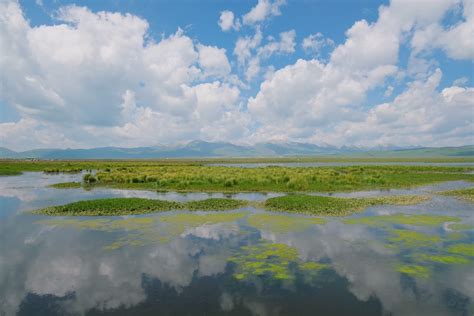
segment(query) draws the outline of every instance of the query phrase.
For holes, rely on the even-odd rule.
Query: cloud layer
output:
[[[434,61],[433,52],[441,50],[446,58],[473,62],[474,54],[472,2],[468,1],[442,0],[427,8],[422,1],[392,0],[390,4],[379,8],[378,19],[373,22],[358,20],[346,31],[346,40],[338,45],[315,30],[298,44],[298,32],[293,29],[281,32],[276,37],[264,35],[270,18],[281,18],[284,1],[260,1],[240,18],[228,10],[221,12],[218,23],[222,31],[240,31],[233,51],[193,39],[180,29],[158,40],[150,36],[148,21],[131,14],[92,11],[85,7],[73,6],[62,7],[56,12],[54,25],[31,26],[18,2],[2,0],[0,6],[1,82],[0,107],[14,108],[21,119],[0,123],[0,145],[17,149],[48,147],[136,146],[187,141],[197,139],[246,143],[278,140],[368,146],[392,144],[403,145],[459,145],[473,142],[474,88],[463,86],[462,80],[451,86],[440,86],[443,71]],[[291,56],[298,49],[304,50],[311,59],[299,59],[279,69],[272,65],[272,60],[280,55]],[[384,89],[389,100],[377,104],[368,97],[376,89]],[[399,58],[401,47],[409,48],[409,64],[403,67]],[[447,14],[457,15],[457,20],[448,26],[442,22]],[[331,49],[327,60],[320,57],[321,48]],[[251,93],[253,85],[258,92]]]

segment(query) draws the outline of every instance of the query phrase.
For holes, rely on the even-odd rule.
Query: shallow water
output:
[[[335,167],[340,166],[388,166],[392,165],[409,166],[424,166],[467,167],[474,167],[474,162],[366,162],[362,161],[356,162],[337,162],[284,162],[278,163],[274,162],[264,163],[223,163],[207,164],[210,166],[225,166],[229,167],[250,168],[258,168],[271,166],[292,167],[316,167],[331,166]]]
[[[27,211],[35,208],[100,197],[132,196],[186,200],[210,197],[202,193],[186,194],[123,190],[96,189],[92,190],[45,188],[47,184],[78,180],[80,175],[45,175],[41,173],[27,173],[21,176],[0,178],[0,315],[128,314],[149,315],[469,315],[474,313],[474,261],[472,246],[474,239],[474,206],[464,201],[435,194],[439,190],[466,187],[466,182],[453,182],[409,190],[390,191],[391,194],[432,194],[432,200],[418,205],[371,207],[363,213],[343,218],[317,218],[265,212],[251,208],[225,212],[169,212],[144,216],[104,217],[52,217],[32,215]],[[256,193],[232,195],[233,197],[259,200],[274,196]],[[370,191],[352,194],[360,196],[380,194]]]

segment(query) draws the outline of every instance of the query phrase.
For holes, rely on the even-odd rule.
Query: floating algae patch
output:
[[[397,266],[396,270],[399,272],[410,276],[422,278],[427,278],[431,275],[431,270],[427,267],[419,265],[404,265],[402,264]]]
[[[453,245],[447,248],[447,251],[450,253],[465,256],[474,256],[474,244],[470,243],[472,244],[459,244]]]
[[[464,233],[456,232],[452,232],[454,233],[449,233],[445,235],[445,239],[448,240],[452,241],[466,239],[468,238],[468,235]]]
[[[359,212],[370,206],[391,204],[396,205],[407,205],[420,203],[431,198],[427,196],[418,196],[414,195],[400,196],[373,197],[367,198],[343,198],[322,196],[306,195],[300,195],[296,194],[277,197],[266,200],[264,204],[265,208],[274,211],[282,211],[316,215],[335,216],[344,216]]]
[[[270,231],[276,233],[287,233],[292,232],[303,231],[307,229],[312,226],[317,225],[325,224],[327,220],[320,218],[312,217],[290,216],[281,215],[265,213],[260,214],[256,214],[252,215],[248,218],[248,224],[253,227],[262,230]]]
[[[423,254],[416,256],[416,261],[422,261],[426,262],[426,261],[444,264],[469,264],[470,260],[466,258],[458,256],[446,255],[433,255]]]
[[[146,228],[149,228],[155,225],[156,221],[154,218],[125,218],[121,219],[93,219],[89,220],[69,219],[63,219],[41,220],[35,223],[46,225],[60,227],[72,227],[78,229],[94,230],[99,231],[104,231],[108,232],[120,230],[142,230]]]
[[[246,201],[234,199],[220,198],[209,198],[209,199],[190,201],[185,204],[185,208],[189,210],[206,210],[210,211],[215,210],[230,210],[240,208],[245,206],[249,203]]]
[[[439,236],[413,231],[396,229],[391,231],[392,236],[387,239],[390,243],[396,246],[407,248],[413,248],[433,246],[435,244],[441,242],[441,238]]]
[[[474,230],[474,226],[472,225],[460,223],[453,223],[448,226],[449,229],[457,231],[470,230]]]
[[[294,279],[295,275],[293,268],[297,268],[306,275],[315,276],[323,269],[328,269],[330,265],[316,262],[304,262],[298,258],[298,253],[295,248],[285,244],[277,243],[262,242],[258,244],[250,246],[244,246],[239,249],[236,254],[229,258],[229,261],[235,264],[233,276],[238,280],[251,279],[249,278],[267,276],[277,280],[287,280]]]
[[[344,220],[343,219],[343,223],[348,224],[361,224],[371,226],[383,226],[389,224],[407,225],[422,226],[438,226],[443,224],[447,222],[459,222],[462,220],[460,218],[451,216],[433,215],[419,215],[397,214],[392,215],[374,216],[352,218]]]
[[[197,227],[206,224],[210,224],[235,221],[244,217],[246,213],[215,213],[209,214],[183,213],[181,214],[168,215],[160,217],[135,217],[116,219],[93,219],[89,220],[71,219],[61,219],[43,220],[36,222],[40,224],[61,227],[109,232],[125,232],[125,235],[117,237],[117,239],[103,248],[107,250],[113,250],[128,246],[142,246],[157,243],[166,243],[179,236],[189,228]]]
[[[152,241],[156,242],[165,241],[167,237],[162,234],[168,233],[166,229],[162,230],[156,230],[157,221],[155,218],[143,217],[129,217],[131,218],[111,219],[93,219],[89,220],[69,219],[61,219],[43,220],[36,222],[39,224],[65,228],[69,228],[98,231],[111,233],[112,232],[125,232],[126,234],[110,244],[104,247],[104,249],[110,250],[119,248],[127,245],[134,246],[143,245]]]
[[[205,224],[211,224],[236,221],[245,217],[248,214],[244,212],[230,212],[228,213],[203,213],[199,214],[195,213],[181,213],[169,215],[165,215],[158,217],[159,221],[170,224],[175,224],[182,225],[185,227],[194,227],[199,226]]]
[[[255,245],[241,247],[236,255],[235,255],[228,259],[235,264],[234,277],[239,280],[246,279],[256,276],[261,276],[268,275],[276,279],[285,280],[293,277],[289,266],[291,262],[296,260],[298,255],[296,249],[285,244],[280,244],[263,243]]]
[[[443,195],[452,196],[474,203],[474,187],[471,187],[469,188],[457,190],[448,191],[440,192],[439,193]]]
[[[321,270],[326,269],[330,267],[328,264],[315,262],[307,262],[300,264],[299,267],[301,270],[308,271],[315,271],[319,272]]]

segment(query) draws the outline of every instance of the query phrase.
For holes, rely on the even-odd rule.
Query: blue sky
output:
[[[439,146],[473,144],[474,91],[473,87],[474,27],[472,0],[440,0],[434,4],[423,0],[364,1],[290,0],[223,1],[58,1],[12,1],[0,0],[2,51],[2,92],[0,96],[0,145],[18,150],[45,147],[139,146],[180,143],[197,139],[243,143],[294,141],[341,146]]]

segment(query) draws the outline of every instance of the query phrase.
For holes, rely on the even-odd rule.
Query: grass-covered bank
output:
[[[471,171],[472,167],[436,167],[394,166],[361,166],[339,167],[308,167],[298,168],[284,167],[242,168],[215,166],[174,166],[163,166],[132,168],[121,168],[99,171],[96,176],[97,180],[93,185],[125,189],[139,189],[165,191],[213,192],[325,192],[352,191],[397,188],[404,188],[446,181],[463,180],[474,181],[474,174],[465,173]]]
[[[8,174],[13,175],[23,171],[66,172],[77,172],[81,170],[98,170],[95,175],[88,174],[84,175],[83,182],[91,187],[99,186],[123,189],[139,189],[155,191],[208,192],[332,192],[400,188],[404,188],[441,182],[459,180],[474,181],[474,167],[418,166],[388,165],[379,166],[303,167],[281,167],[273,166],[257,168],[245,168],[204,165],[212,160],[160,160],[157,161],[59,161],[50,162],[0,161],[0,174]],[[54,187],[65,188],[70,184],[58,184]]]
[[[235,209],[245,206],[248,202],[234,199],[213,198],[196,201],[192,201],[184,203],[162,200],[138,198],[111,198],[107,199],[101,199],[80,201],[58,206],[54,206],[41,209],[34,211],[35,214],[58,216],[107,216],[134,215],[151,213],[163,211],[180,210],[184,209],[193,211],[202,210],[226,210]]]
[[[296,157],[240,158],[194,158],[149,159],[133,160],[45,160],[5,159],[0,159],[0,175],[17,175],[23,172],[33,171],[58,172],[76,172],[82,170],[102,170],[120,168],[147,168],[159,166],[203,166],[209,164],[234,163],[265,163],[312,162],[322,162],[327,163],[332,162],[339,163],[337,162],[363,163],[367,162],[372,163],[383,163],[394,162],[398,163],[409,162],[450,163],[465,163],[474,162],[474,157],[414,157],[408,158],[394,157],[390,158],[386,157],[353,157],[335,156],[305,157],[300,156]]]
[[[467,201],[472,202],[474,203],[474,187],[470,187],[465,189],[455,190],[440,192],[440,194],[449,196],[453,196]]]
[[[342,198],[321,196],[299,195],[288,195],[279,197],[271,198],[265,201],[264,206],[267,210],[281,211],[304,214],[331,216],[344,216],[361,211],[370,206],[381,205],[404,205],[417,204],[429,200],[431,197],[423,196],[391,196],[381,197],[359,198]]]

